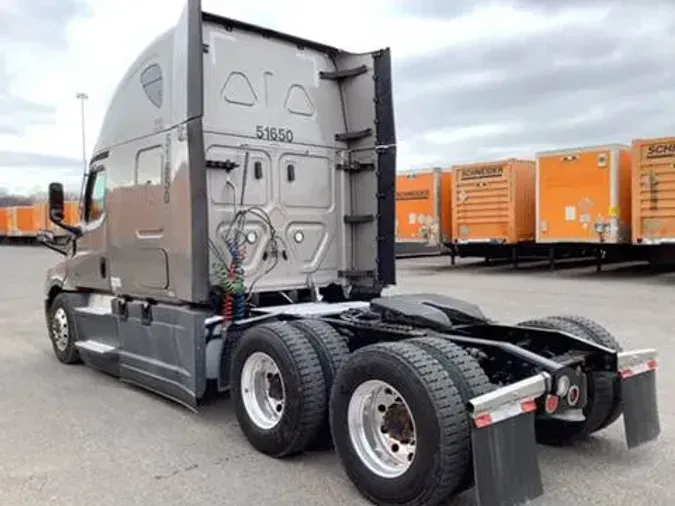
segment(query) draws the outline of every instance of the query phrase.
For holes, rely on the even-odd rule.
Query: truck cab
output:
[[[179,21],[142,51],[121,80],[110,102],[86,175],[81,221],[77,226],[64,223],[64,187],[57,181],[49,186],[50,220],[70,233],[69,247],[50,246],[66,256],[47,273],[44,316],[55,356],[65,364],[85,364],[196,410],[211,393],[229,392],[238,421],[248,441],[261,452],[280,459],[317,445],[334,446],[350,479],[365,497],[378,505],[435,506],[474,485],[480,506],[513,506],[543,493],[535,443],[571,444],[623,417],[630,447],[655,439],[660,432],[655,387],[655,350],[624,351],[603,327],[582,317],[554,316],[507,326],[493,322],[474,304],[438,294],[385,295],[382,290],[395,283],[395,204],[396,148],[390,50],[384,49],[357,54],[202,11],[200,0],[188,0]]]
[[[394,248],[395,139],[389,50],[355,54],[201,11],[200,1],[189,1],[175,27],[160,35],[141,53],[120,81],[107,110],[86,176],[82,220],[78,227],[69,227],[73,237],[66,259],[49,271],[45,304],[47,310],[60,292],[76,294],[77,307],[93,343],[105,343],[116,356],[131,330],[134,351],[129,367],[122,356],[120,373],[151,377],[159,391],[174,390],[172,375],[176,367],[183,368],[181,400],[194,406],[202,388],[193,379],[203,375],[202,366],[178,352],[185,326],[178,325],[161,361],[150,355],[155,339],[133,316],[136,308],[165,303],[170,320],[172,311],[198,312],[200,322],[215,308],[217,315],[225,310],[223,285],[246,285],[246,296],[263,306],[284,301],[311,301],[323,296],[336,301],[373,298],[395,281]],[[63,226],[63,188],[58,182],[50,186],[51,220]],[[111,322],[117,318],[112,300],[121,301],[132,311],[126,334]],[[222,280],[224,268],[236,262],[235,280]]]

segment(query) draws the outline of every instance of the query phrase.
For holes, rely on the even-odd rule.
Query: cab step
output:
[[[111,309],[107,307],[95,306],[83,306],[81,307],[75,307],[74,310],[76,314],[84,316],[104,316],[111,315],[112,313]]]
[[[118,378],[120,377],[120,364],[119,357],[120,351],[118,347],[97,340],[90,339],[75,342],[75,347],[79,350],[80,357],[85,364],[100,371],[111,375]]]
[[[118,348],[114,346],[94,340],[88,339],[90,340],[76,341],[75,346],[80,350],[92,353],[102,356],[111,356],[109,357],[117,356],[118,352]]]

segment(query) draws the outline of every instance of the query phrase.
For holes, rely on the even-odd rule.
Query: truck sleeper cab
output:
[[[473,486],[480,506],[514,505],[543,494],[535,443],[571,444],[623,418],[629,447],[655,439],[660,431],[655,390],[656,351],[625,351],[598,323],[576,316],[547,317],[508,327],[491,321],[474,304],[436,294],[382,295],[383,288],[395,284],[394,244],[396,143],[389,49],[358,55],[201,11],[199,0],[189,0],[176,26],[159,37],[134,61],[111,100],[87,174],[80,225],[64,224],[63,186],[50,184],[50,219],[73,238],[62,252],[66,258],[48,272],[45,289],[46,324],[56,357],[65,364],[83,363],[197,410],[202,399],[229,390],[242,432],[258,451],[280,458],[317,446],[334,446],[348,476],[360,492],[375,504],[434,506]]]

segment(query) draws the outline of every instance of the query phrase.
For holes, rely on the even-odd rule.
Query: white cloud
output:
[[[70,185],[78,185],[81,161],[80,110],[75,95],[80,89],[90,96],[86,103],[86,143],[89,156],[113,90],[131,62],[145,45],[176,21],[183,6],[183,0],[89,0],[91,17],[72,19],[67,26],[67,50],[59,52],[43,47],[41,55],[36,54],[35,46],[21,45],[6,56],[7,66],[12,76],[10,91],[19,97],[54,106],[54,123],[28,126],[22,136],[0,135],[0,150],[29,152],[73,158],[73,170],[63,168],[47,170],[35,166],[25,170],[0,167],[0,185],[17,190],[30,190],[53,179],[60,178]],[[396,59],[416,56],[442,47],[452,41],[464,41],[498,29],[515,32],[532,25],[532,16],[502,9],[490,9],[461,20],[427,20],[389,16],[386,0],[343,0],[338,8],[327,2],[324,6],[307,0],[288,0],[284,2],[235,0],[227,2],[226,8],[219,0],[203,0],[204,10],[265,26],[352,50],[368,50],[389,45]],[[401,150],[401,164],[406,165],[405,150]]]
[[[569,142],[581,145],[621,140],[630,135],[670,134],[663,130],[672,124],[667,113],[675,104],[669,61],[675,58],[672,2],[654,0],[653,10],[645,11],[599,0],[592,2],[579,0],[554,9],[551,2],[513,0],[506,7],[496,0],[444,2],[420,1],[413,10],[412,0],[344,0],[339,4],[306,0],[229,0],[202,0],[205,10],[355,51],[392,46],[395,65],[394,84],[400,169],[430,165],[451,165],[460,161],[506,155],[524,156],[541,147]],[[9,30],[5,40],[0,32],[0,115],[11,99],[22,107],[22,117],[4,115],[0,120],[0,150],[60,157],[59,163],[48,165],[23,165],[21,169],[0,164],[0,186],[27,191],[57,178],[78,188],[81,168],[80,112],[75,93],[83,90],[90,96],[86,104],[87,157],[94,144],[112,92],[131,61],[155,37],[176,22],[185,0],[54,0],[53,9],[65,20],[48,27],[46,19],[29,31]],[[0,31],[3,27],[3,13],[17,12],[27,5],[26,0],[0,0]],[[90,17],[77,16],[80,2],[88,3]],[[45,32],[39,41],[28,37]],[[71,159],[72,167],[63,164],[63,158]],[[439,11],[456,5],[449,14]],[[614,74],[602,73],[606,65]]]

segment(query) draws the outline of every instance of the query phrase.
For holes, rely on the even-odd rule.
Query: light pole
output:
[[[89,98],[87,94],[83,92],[78,92],[75,97],[80,101],[81,123],[81,135],[82,153],[83,173],[79,200],[80,214],[82,216],[83,195],[86,178],[88,170],[88,166],[86,152],[85,122],[85,101]]]

